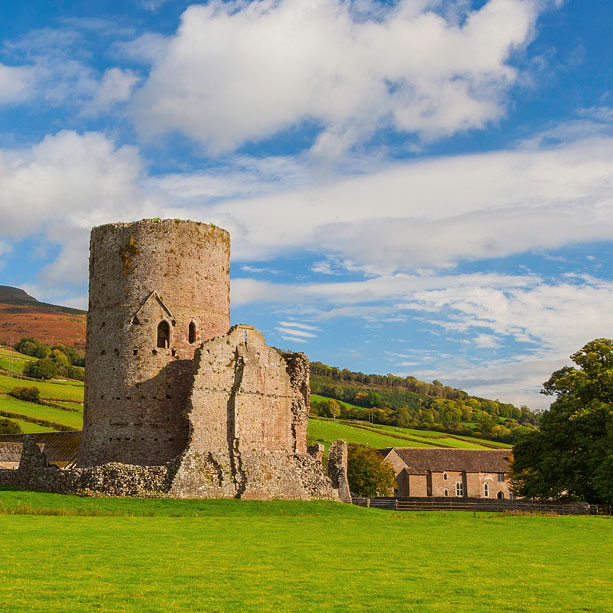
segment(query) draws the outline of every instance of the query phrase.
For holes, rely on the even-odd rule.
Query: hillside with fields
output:
[[[40,302],[19,288],[0,285],[0,339],[10,344],[14,343],[23,337],[36,337],[49,344],[61,343],[68,346],[85,348],[86,312],[76,309]]]
[[[464,437],[476,437],[504,443],[514,444],[523,433],[533,430],[538,426],[540,415],[526,407],[517,407],[508,403],[471,396],[464,391],[445,386],[437,380],[429,384],[412,377],[404,378],[389,374],[385,375],[367,374],[331,367],[320,362],[311,362],[312,414],[321,416],[363,420],[378,424],[398,426],[422,430],[434,430]]]

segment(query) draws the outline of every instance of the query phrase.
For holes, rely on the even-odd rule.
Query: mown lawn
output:
[[[78,506],[100,512],[154,514],[148,517],[11,515],[0,512],[0,609],[14,611],[287,611],[610,611],[613,604],[613,576],[610,570],[610,553],[613,549],[613,521],[602,517],[549,517],[459,513],[397,513],[333,503],[82,499],[24,492],[0,492],[0,505],[5,511],[21,503],[67,511]]]

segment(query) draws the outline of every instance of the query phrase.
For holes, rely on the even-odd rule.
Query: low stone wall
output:
[[[45,455],[34,441],[25,438],[20,463],[18,470],[0,470],[0,485],[8,485],[31,490],[68,494],[87,495],[129,496],[145,497],[164,495],[169,490],[172,473],[168,466],[157,466],[147,467],[114,463],[88,468],[61,469],[55,466],[49,466]]]
[[[143,466],[112,463],[93,467],[64,469],[48,465],[46,455],[34,441],[25,437],[20,464],[18,470],[0,470],[0,485],[8,485],[26,489],[66,494],[144,497],[207,498],[232,497],[247,499],[312,499],[339,500],[339,491],[324,473],[321,464],[321,448],[314,449],[309,453],[266,452],[255,454],[247,453],[240,457],[248,467],[249,479],[241,480],[240,474],[226,479],[226,473],[212,464],[210,457],[194,455],[187,460],[185,456],[172,463],[162,466]],[[346,455],[340,452],[338,462],[329,463],[336,475],[346,473]],[[200,478],[194,479],[194,474],[198,474]]]

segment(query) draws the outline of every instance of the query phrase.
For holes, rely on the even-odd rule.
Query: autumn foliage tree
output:
[[[525,435],[515,446],[512,477],[516,483],[516,491],[519,495],[544,499],[569,498],[583,500],[590,503],[613,504],[613,340],[600,338],[590,342],[570,357],[579,368],[567,366],[555,372],[545,384],[542,393],[557,396],[550,409],[542,416],[540,430]]]

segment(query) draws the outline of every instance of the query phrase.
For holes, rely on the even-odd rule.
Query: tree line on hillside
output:
[[[310,364],[310,374],[329,378],[335,381],[359,383],[364,386],[374,386],[396,388],[403,388],[415,393],[437,398],[456,399],[464,399],[470,396],[464,391],[445,386],[440,381],[435,380],[430,384],[419,380],[411,376],[405,378],[390,374],[385,375],[361,373],[329,366],[320,362],[315,361]]]
[[[79,380],[84,380],[84,371],[85,359],[83,354],[75,349],[58,343],[50,346],[32,337],[27,337],[21,339],[14,347],[18,352],[38,359],[27,364],[23,374],[30,377],[40,379],[51,379],[59,376]]]
[[[368,420],[375,423],[421,429],[442,431],[460,435],[469,435],[509,443],[516,443],[522,434],[533,430],[538,426],[540,415],[525,407],[519,408],[511,404],[470,396],[466,392],[445,386],[436,381],[421,388],[414,382],[421,383],[412,377],[405,379],[391,375],[369,375],[331,368],[316,362],[311,371],[311,391],[315,394],[326,396],[327,400],[312,402],[312,414],[339,418]],[[409,388],[431,391],[433,395],[416,392]],[[335,377],[318,374],[323,372],[336,373]],[[386,385],[379,386],[372,381],[387,381]],[[357,405],[358,409],[346,406],[343,402]],[[407,385],[395,384],[403,380]]]

